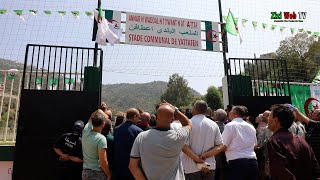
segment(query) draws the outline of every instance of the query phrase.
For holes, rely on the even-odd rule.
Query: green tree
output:
[[[193,96],[189,87],[188,88],[188,84],[187,80],[177,74],[174,74],[169,77],[169,82],[168,82],[166,91],[161,95],[161,99],[163,99],[173,104],[178,107],[183,106],[188,106],[191,102],[193,98]]]
[[[313,37],[308,37],[308,33],[299,33],[293,37],[287,38],[280,42],[280,46],[276,52],[278,59],[287,61],[289,81],[310,82],[315,76],[319,68],[317,64],[315,56],[319,55],[320,48],[319,47],[318,42],[315,42]]]
[[[194,96],[194,97],[191,104],[189,105],[193,106],[197,100],[205,100],[205,97],[203,96]]]
[[[288,74],[289,81],[296,82],[312,82],[316,75],[319,70],[320,62],[320,42],[315,42],[313,36],[308,37],[308,33],[297,33],[294,37],[290,37],[280,42],[280,46],[276,51],[276,59],[285,60],[287,64]],[[273,67],[268,69],[262,68],[258,70],[260,71],[254,70],[260,67],[268,66],[266,62],[262,61],[262,62],[259,61],[254,64],[248,63],[244,68],[246,73],[249,73],[257,79],[258,78],[261,80],[268,80],[274,76],[276,76],[279,74],[285,74],[285,70],[279,67]],[[244,72],[241,73],[245,74]]]
[[[205,99],[208,104],[208,106],[212,109],[217,109],[222,108],[222,98],[220,93],[216,87],[214,86],[209,86],[207,90],[207,94],[205,95]]]

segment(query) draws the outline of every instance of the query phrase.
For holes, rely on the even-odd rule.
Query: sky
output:
[[[23,62],[26,44],[30,43],[74,46],[93,47],[95,43],[91,41],[93,21],[85,15],[83,11],[92,11],[97,5],[97,1],[89,0],[28,0],[24,1],[14,0],[0,0],[0,9],[6,9],[10,13],[6,15],[0,15],[0,58]],[[224,74],[222,53],[159,47],[154,47],[120,44],[113,46],[101,46],[104,52],[103,84],[130,83],[140,83],[156,81],[168,81],[170,74],[178,73],[188,80],[189,86],[203,94],[210,85],[221,86]],[[320,16],[320,1],[310,0],[262,0],[222,0],[222,7],[223,15],[227,15],[229,8],[235,16],[249,21],[245,24],[239,23],[239,28],[243,41],[242,45],[237,37],[228,34],[229,50],[227,57],[253,58],[255,53],[258,58],[262,54],[276,51],[279,46],[280,41],[292,36],[289,28],[301,29],[320,32],[320,21],[316,18]],[[219,22],[218,0],[201,0],[197,1],[187,0],[172,0],[168,1],[152,0],[102,0],[102,8],[127,12],[131,12],[210,21]],[[302,22],[288,22],[276,23],[270,19],[272,11],[284,11],[307,12],[307,18]],[[69,13],[63,17],[58,14],[59,9],[69,12],[74,10],[80,11],[80,18],[76,19]],[[24,21],[12,12],[16,9],[24,9]],[[36,16],[29,14],[28,9],[39,10]],[[258,28],[253,28],[251,21],[258,21]],[[54,13],[50,15],[44,14],[43,10],[50,10]],[[267,30],[262,28],[261,23],[268,23]],[[278,27],[273,31],[269,28],[272,24]],[[279,26],[287,27],[283,32],[279,31]]]

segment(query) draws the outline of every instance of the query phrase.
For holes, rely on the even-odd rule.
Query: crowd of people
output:
[[[93,112],[86,125],[81,121],[75,122],[71,132],[61,136],[54,145],[54,150],[59,157],[60,162],[58,166],[60,179],[103,180],[107,179],[122,180],[144,179],[155,180],[214,180],[265,180],[269,179],[282,180],[288,179],[307,180],[320,179],[320,167],[318,163],[320,156],[320,109],[316,109],[306,116],[291,104],[276,104],[258,115],[255,119],[249,116],[249,110],[243,106],[229,106],[225,109],[212,110],[204,100],[197,100],[191,109],[184,110],[164,101],[156,107],[155,115],[136,108],[129,108],[125,115],[114,118],[112,112],[104,102],[97,111]]]

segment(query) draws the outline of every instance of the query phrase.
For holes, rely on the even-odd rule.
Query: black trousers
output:
[[[257,180],[258,178],[259,169],[258,168],[258,164],[256,159],[250,159],[245,158],[241,159],[231,160],[228,162],[227,175],[227,180]]]
[[[75,167],[59,167],[58,170],[59,175],[57,176],[59,176],[59,180],[81,180],[82,178],[82,167],[79,168]]]

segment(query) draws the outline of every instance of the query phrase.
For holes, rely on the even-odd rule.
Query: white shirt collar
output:
[[[231,121],[241,122],[244,121],[242,118],[238,117],[239,118],[235,118]]]

